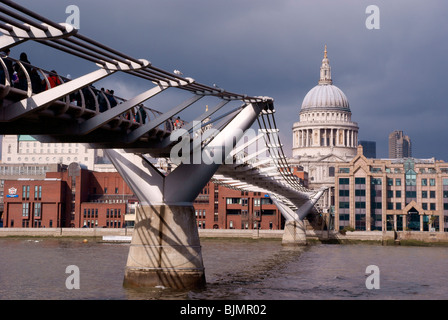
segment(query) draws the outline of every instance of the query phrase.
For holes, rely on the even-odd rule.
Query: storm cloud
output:
[[[17,2],[55,21],[64,22],[68,15],[65,10],[68,5],[77,5],[80,10],[80,33],[137,58],[145,58],[156,66],[171,71],[178,68],[185,75],[207,85],[216,84],[229,91],[251,95],[269,96],[275,99],[276,115],[286,153],[291,154],[293,122],[298,121],[301,103],[306,93],[317,84],[325,44],[327,45],[334,84],[344,91],[350,103],[353,121],[358,122],[360,140],[377,141],[377,157],[387,157],[388,134],[394,130],[403,130],[412,140],[414,157],[448,160],[447,137],[448,112],[445,87],[447,70],[448,42],[446,35],[448,2],[441,0],[411,2],[403,0],[387,1],[374,1],[350,0],[345,1],[323,0],[306,1],[292,0],[160,0],[94,1],[90,0],[50,1],[19,0]],[[93,66],[42,46],[29,44],[13,48],[12,55],[18,57],[20,51],[26,51],[33,64],[76,77],[92,70]],[[145,84],[130,78],[106,79],[105,86],[114,86],[118,94],[126,98],[145,90]],[[370,30],[366,27],[366,7],[372,4],[378,6],[380,13],[380,29]]]

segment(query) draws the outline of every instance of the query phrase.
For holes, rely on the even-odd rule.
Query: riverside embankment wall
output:
[[[386,232],[376,231],[359,231],[347,232],[344,234],[332,231],[321,231],[307,230],[306,232],[308,241],[341,243],[360,242],[379,242],[400,243],[404,244],[413,242],[428,243],[448,244],[448,233],[442,232],[425,232],[407,231],[395,233],[391,231]],[[110,228],[0,228],[0,238],[5,237],[86,237],[101,238],[104,236],[132,236],[134,229],[130,228],[108,229]],[[202,238],[235,238],[258,239],[277,239],[281,240],[283,235],[283,230],[251,230],[229,229],[199,229],[199,236]]]

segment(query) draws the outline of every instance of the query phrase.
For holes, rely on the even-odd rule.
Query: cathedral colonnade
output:
[[[318,147],[343,147],[356,148],[358,144],[358,131],[355,129],[337,128],[333,128],[327,126],[319,128],[313,128],[295,129],[293,138],[293,145],[295,148]]]

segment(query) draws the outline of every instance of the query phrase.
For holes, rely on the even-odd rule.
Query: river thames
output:
[[[367,244],[338,245],[330,244],[314,244],[298,249],[285,249],[278,240],[224,239],[201,239],[203,257],[207,282],[206,289],[194,291],[174,291],[164,288],[139,290],[123,288],[122,283],[129,247],[127,243],[103,243],[90,240],[86,243],[79,239],[45,239],[41,238],[0,239],[0,300],[7,300],[155,300],[299,300],[306,299],[333,300],[376,299],[406,299],[433,300],[448,299],[448,269],[446,265],[448,258],[448,247],[386,246]],[[65,282],[71,273],[66,273],[66,268],[72,265],[79,267],[80,289],[68,289]],[[379,289],[369,289],[365,286],[369,273],[365,269],[371,265],[379,267]]]

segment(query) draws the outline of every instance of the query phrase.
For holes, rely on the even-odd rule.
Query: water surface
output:
[[[149,299],[266,300],[326,299],[448,299],[448,267],[448,247],[422,247],[388,246],[358,244],[354,245],[334,245],[318,244],[296,249],[283,248],[279,240],[233,240],[201,239],[207,283],[206,289],[194,291],[174,291],[162,288],[147,290],[124,289],[122,285],[129,244],[102,243],[91,241],[83,244],[82,239],[0,239],[0,299],[40,300],[95,299],[134,300]],[[65,284],[67,278],[66,267],[74,264],[80,269],[80,289],[68,290]],[[380,273],[380,289],[367,289],[365,284],[367,276],[366,269],[370,264],[378,266]]]

